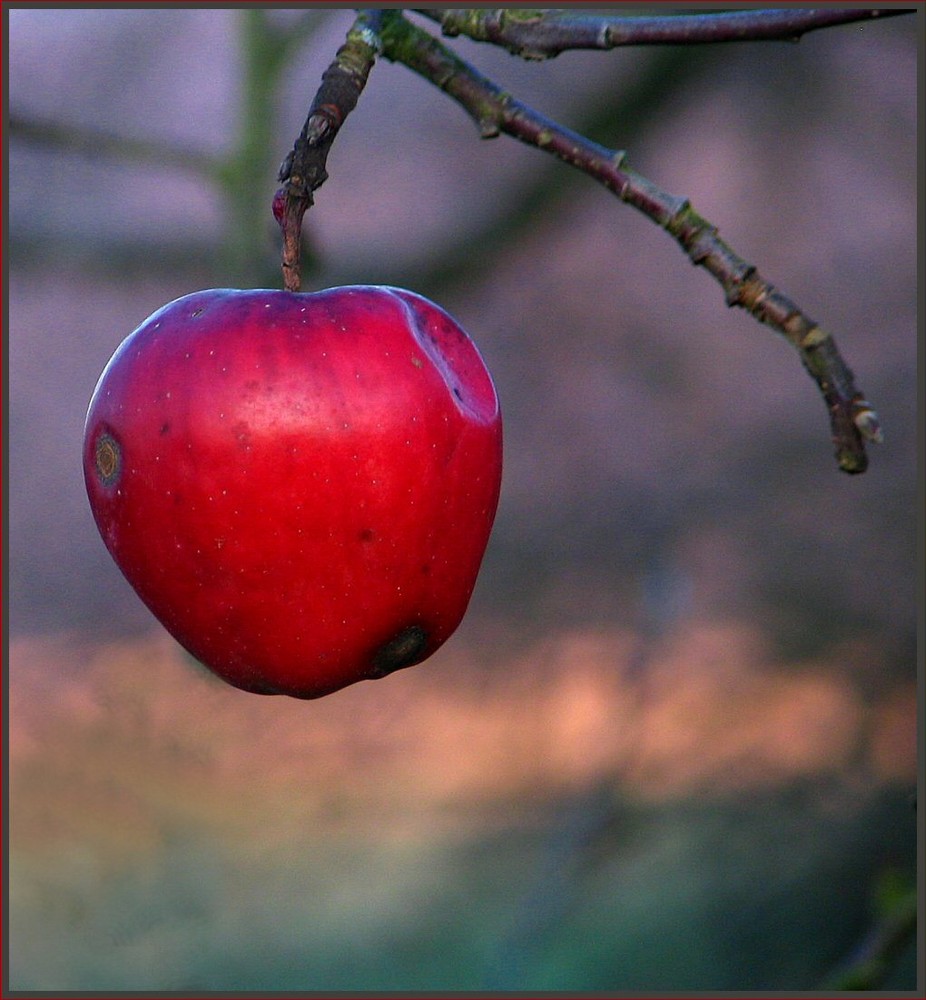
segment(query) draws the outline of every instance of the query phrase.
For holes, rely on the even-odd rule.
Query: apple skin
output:
[[[250,692],[312,699],[422,661],[442,645],[458,626],[467,608],[489,537],[499,497],[502,462],[502,418],[493,382],[473,342],[445,311],[416,293],[390,287],[357,285],[306,293],[266,290],[215,289],[188,294],[156,311],[121,344],[100,376],[86,419],[82,461],[90,505],[103,541],[123,573],[153,614],[192,655],[230,684]]]

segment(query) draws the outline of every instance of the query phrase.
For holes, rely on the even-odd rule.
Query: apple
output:
[[[435,652],[457,628],[467,608],[489,537],[499,496],[502,460],[501,416],[494,384],[473,341],[444,310],[416,293],[396,288],[358,285],[313,292],[216,289],[188,294],[153,313],[115,350],[92,395],[84,431],[83,468],[90,505],[103,541],[127,580],[161,623],[193,656],[230,684],[250,692],[312,698],[419,663]]]

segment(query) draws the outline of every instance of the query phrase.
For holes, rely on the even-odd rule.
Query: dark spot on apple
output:
[[[102,485],[108,487],[113,485],[119,479],[122,463],[121,449],[118,443],[109,433],[104,432],[98,437],[95,448],[95,466],[98,477]]]
[[[170,422],[164,422],[160,429],[160,434],[165,435],[169,433],[170,429]]]
[[[375,534],[371,528],[365,528],[360,531],[358,536],[361,542],[368,543],[373,541],[375,537]]]
[[[193,310],[191,314],[191,318],[197,318],[203,314],[205,310],[205,307],[200,307],[194,310]]]
[[[412,665],[420,660],[427,644],[429,634],[420,626],[414,625],[405,628],[378,650],[373,658],[373,667],[369,674],[370,678],[380,678],[398,670]]]
[[[421,570],[422,575],[428,576],[431,572],[431,565],[427,563],[422,565]]]

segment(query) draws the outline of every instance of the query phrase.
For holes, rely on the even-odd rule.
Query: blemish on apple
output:
[[[98,476],[102,485],[107,487],[112,485],[118,480],[122,463],[120,446],[109,433],[103,432],[97,440],[95,451],[95,463]]]
[[[425,629],[419,625],[413,625],[405,628],[378,650],[374,657],[372,677],[381,677],[400,669],[413,665],[422,655],[428,642],[428,635]]]

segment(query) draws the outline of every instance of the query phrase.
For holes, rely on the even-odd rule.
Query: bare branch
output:
[[[182,148],[164,142],[121,135],[90,126],[78,125],[69,122],[38,119],[11,111],[8,123],[10,136],[33,144],[48,146],[60,151],[96,156],[105,155],[133,162],[173,167],[211,178],[219,175],[220,167],[217,158],[207,153],[189,148]]]
[[[915,9],[804,9],[800,8],[734,11],[711,13],[639,16],[603,15],[562,10],[520,9],[442,9],[426,8],[415,11],[438,23],[446,36],[466,35],[475,40],[498,45],[526,59],[540,60],[553,57],[564,51],[579,49],[609,50],[627,45],[690,44],[771,40],[798,41],[806,32],[853,22],[915,13]]]
[[[506,93],[447,48],[441,42],[409,22],[398,12],[388,12],[384,18],[382,37],[384,57],[401,62],[436,85],[459,103],[475,121],[483,137],[491,138],[503,132],[546,151],[587,174],[668,231],[682,247],[694,265],[703,267],[722,285],[728,306],[739,306],[783,335],[797,350],[804,365],[815,381],[827,405],[839,467],[848,473],[861,473],[867,466],[865,442],[882,440],[877,414],[855,386],[853,374],[840,355],[833,338],[721,240],[715,227],[693,210],[687,199],[668,194],[627,165],[625,152],[605,148],[543,116]]]
[[[283,185],[273,198],[273,213],[283,232],[282,266],[284,286],[287,290],[298,291],[301,286],[300,260],[302,218],[313,202],[313,192],[327,179],[326,164],[328,153],[336,135],[346,117],[354,108],[364,87],[380,46],[378,31],[382,17],[381,10],[366,10],[360,12],[348,33],[346,41],[322,76],[322,82],[310,108],[305,124],[293,148],[280,167],[278,179]]]

